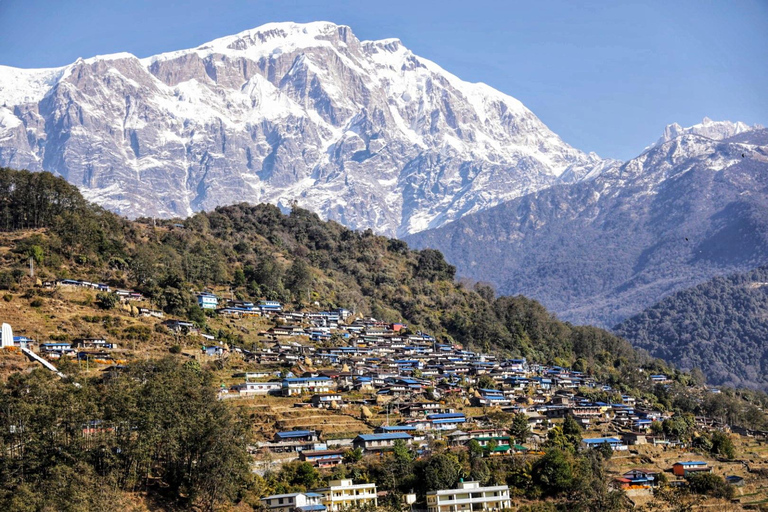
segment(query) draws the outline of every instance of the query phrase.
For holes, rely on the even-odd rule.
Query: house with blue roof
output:
[[[481,396],[474,399],[477,405],[485,407],[492,406],[506,406],[511,404],[511,400],[505,396],[503,392],[499,390],[489,389],[480,389],[479,392]]]
[[[315,442],[319,440],[319,432],[312,430],[293,430],[291,431],[287,431],[277,432],[274,437],[274,442],[278,443],[289,442]]]
[[[290,396],[299,395],[305,393],[327,393],[331,390],[332,380],[326,376],[318,376],[315,377],[287,378],[282,381],[282,396]]]
[[[59,357],[65,355],[70,355],[74,356],[76,352],[71,346],[71,343],[67,342],[54,342],[50,343],[45,343],[40,345],[40,351],[44,354],[49,357]]]
[[[297,493],[274,495],[268,496],[260,500],[269,512],[325,512],[326,506],[321,503],[322,496],[320,493],[308,492],[306,493]]]
[[[466,422],[466,416],[462,413],[439,413],[437,414],[431,414],[427,415],[427,419],[430,423],[433,430],[452,430],[458,428],[458,426]]]
[[[198,306],[203,309],[216,309],[218,306],[218,297],[211,293],[204,292],[198,294],[196,298],[197,298]]]
[[[264,300],[260,301],[257,307],[260,309],[262,313],[269,312],[278,312],[282,311],[283,307],[281,303],[277,301],[270,301]]]
[[[380,426],[375,429],[374,433],[380,434],[397,433],[407,433],[413,435],[417,430],[416,426],[410,425],[395,425],[393,426]]]
[[[617,451],[624,451],[629,448],[625,445],[624,445],[621,439],[614,437],[601,437],[595,438],[583,439],[581,443],[582,448],[596,448],[603,444],[608,444],[612,450]]]
[[[413,439],[410,434],[403,432],[395,432],[391,433],[365,434],[358,435],[353,441],[353,447],[361,449],[365,451],[382,451],[390,449],[394,446],[395,441],[401,440],[410,445]]]

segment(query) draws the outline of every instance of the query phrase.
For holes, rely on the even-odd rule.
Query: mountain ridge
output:
[[[142,58],[123,53],[80,59],[68,66],[40,70],[0,69],[0,165],[55,172],[82,189],[87,198],[126,216],[187,216],[196,211],[239,201],[268,202],[287,208],[295,201],[323,216],[355,228],[400,235],[444,224],[463,215],[562,181],[572,182],[617,163],[568,146],[519,101],[484,84],[468,83],[407,49],[399,40],[359,41],[348,27],[325,22],[269,24],[188,49]]]
[[[768,146],[764,145],[765,129],[757,128],[720,140],[689,132],[650,148],[634,159],[576,184],[554,186],[462,218],[441,228],[411,235],[405,239],[414,246],[440,249],[463,276],[495,284],[501,293],[531,295],[567,321],[611,326],[667,295],[721,274],[743,271],[767,263],[768,201]]]

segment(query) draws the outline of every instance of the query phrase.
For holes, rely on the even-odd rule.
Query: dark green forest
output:
[[[629,340],[635,345],[649,351],[652,355],[672,362],[684,369],[700,368],[711,384],[753,388],[764,390],[768,389],[768,273],[768,267],[762,267],[753,271],[725,277],[718,277],[692,288],[675,293],[650,308],[618,325],[614,331]]]

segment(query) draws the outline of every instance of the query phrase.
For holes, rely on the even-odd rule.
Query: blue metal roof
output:
[[[275,435],[282,438],[301,437],[309,436],[314,434],[314,432],[309,430],[298,430],[294,431],[289,431],[279,432]]]
[[[435,414],[427,415],[427,419],[465,419],[465,415],[462,413],[439,413]]]
[[[462,418],[455,418],[435,419],[431,420],[433,424],[443,424],[462,423],[466,421],[464,417],[460,417]]]
[[[393,433],[371,434],[361,434],[357,436],[364,441],[396,440],[397,439],[410,439],[412,438],[409,434],[400,432],[398,433]]]
[[[291,378],[287,378],[282,382],[291,383],[297,383],[311,381],[330,381],[331,379],[325,376],[321,376],[319,377],[313,377]]]
[[[582,439],[585,444],[600,444],[604,443],[615,444],[621,444],[621,442],[618,438],[608,437],[603,437],[599,438]]]

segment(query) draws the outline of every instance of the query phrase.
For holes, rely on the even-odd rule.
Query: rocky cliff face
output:
[[[405,238],[414,246],[438,248],[458,270],[458,274],[495,284],[501,293],[525,295],[537,299],[569,321],[611,326],[651,305],[673,291],[686,288],[720,274],[749,270],[768,262],[768,132],[760,127],[745,127],[740,123],[705,123],[688,128],[668,127],[662,139],[638,157],[573,185],[558,185],[465,217],[439,229],[422,232]]]
[[[573,182],[614,164],[568,146],[518,101],[487,86],[464,82],[427,60],[414,55],[397,40],[359,41],[348,27],[321,22],[308,24],[274,23],[190,49],[141,59],[127,53],[85,59],[58,69],[28,70],[0,67],[0,165],[56,172],[81,189],[87,198],[127,216],[186,216],[194,211],[237,202],[269,202],[288,207],[293,202],[354,228],[370,228],[381,233],[400,235],[437,227],[460,217],[563,181]]]

